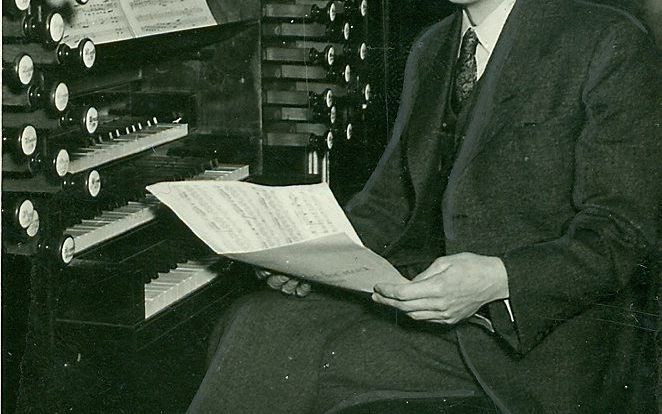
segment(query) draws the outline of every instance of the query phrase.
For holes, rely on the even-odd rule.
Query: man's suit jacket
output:
[[[510,299],[516,322],[511,324],[502,301],[488,305],[497,333],[493,334],[471,324],[459,324],[457,330],[461,352],[484,389],[503,412],[625,412],[636,406],[642,410],[655,401],[650,386],[655,373],[651,352],[652,333],[640,328],[637,311],[654,281],[645,271],[646,255],[655,240],[662,190],[662,144],[660,102],[660,59],[644,26],[628,14],[610,7],[577,0],[518,0],[505,26],[482,79],[472,112],[466,124],[464,142],[454,162],[446,185],[435,173],[443,159],[439,139],[446,127],[443,117],[460,35],[459,12],[427,29],[414,43],[407,64],[400,108],[388,147],[365,188],[348,203],[346,211],[365,244],[397,265],[428,264],[438,255],[468,252],[502,257],[508,273]],[[433,220],[442,189],[443,231]],[[436,241],[442,230],[444,247]]]

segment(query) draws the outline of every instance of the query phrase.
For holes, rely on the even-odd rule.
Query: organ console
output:
[[[14,337],[15,372],[22,375],[9,406],[37,412],[183,412],[201,372],[205,330],[221,309],[253,284],[252,270],[214,254],[144,188],[156,182],[182,180],[245,180],[268,184],[294,184],[327,181],[341,202],[362,186],[385,144],[387,126],[380,114],[392,104],[386,100],[388,39],[382,28],[390,9],[370,0],[253,0],[231,4],[222,0],[164,0],[160,2],[65,2],[49,0],[3,0],[2,224],[3,291],[21,297],[11,315],[26,315]],[[165,353],[170,341],[183,341],[174,353]],[[192,376],[176,374],[189,365],[197,369]],[[181,394],[164,389],[173,382],[181,385]],[[197,363],[181,362],[185,356]]]

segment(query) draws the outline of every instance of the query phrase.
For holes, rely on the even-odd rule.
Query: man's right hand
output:
[[[277,274],[265,269],[256,268],[255,272],[258,279],[262,280],[266,279],[267,285],[273,289],[279,290],[285,294],[301,297],[307,296],[311,290],[311,285],[308,283],[293,277],[282,274]]]

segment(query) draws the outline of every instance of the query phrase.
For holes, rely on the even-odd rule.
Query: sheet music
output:
[[[240,182],[189,181],[164,182],[148,186],[147,189],[169,207],[206,243],[219,254],[239,253],[269,249],[339,233],[344,233],[356,244],[361,245],[361,241],[349,222],[326,184],[279,187],[270,187]]]
[[[81,39],[86,37],[90,38],[95,44],[100,44],[130,39],[135,37],[135,33],[131,27],[127,18],[124,13],[120,0],[89,0],[87,4],[72,3],[73,9],[72,19],[66,23],[63,40],[64,43],[71,47],[76,47]]]
[[[70,46],[75,47],[82,38],[89,37],[96,44],[101,44],[141,37],[215,25],[216,22],[205,0],[89,0],[85,5],[77,4],[73,5],[74,14],[71,20],[67,22],[63,42]]]
[[[360,240],[326,184],[280,187],[268,187],[242,182],[186,181],[182,182],[162,182],[146,188],[172,210],[194,233],[217,253],[258,266],[310,280],[352,290],[371,292],[374,285],[379,282],[396,283],[408,283],[406,279],[387,261],[362,245]]]
[[[385,259],[365,247],[357,245],[346,234],[334,234],[303,242],[257,252],[239,253],[226,256],[280,273],[294,275],[310,281],[361,292],[372,293],[374,285],[378,283],[409,283],[406,279]]]
[[[122,6],[129,23],[137,37],[146,36],[215,25],[216,22],[205,0],[121,0]]]

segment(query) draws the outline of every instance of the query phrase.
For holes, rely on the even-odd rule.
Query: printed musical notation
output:
[[[230,258],[282,273],[291,274],[312,281],[351,290],[370,293],[376,283],[408,283],[397,270],[384,259],[364,246],[326,184],[283,187],[263,187],[248,183],[230,182],[183,181],[157,183],[146,188],[171,209],[190,229],[214,251]]]
[[[86,5],[74,4],[74,12],[66,27],[63,42],[70,46],[75,47],[82,38],[89,37],[96,44],[101,44],[166,33],[210,26],[217,24],[205,0],[90,0]]]

